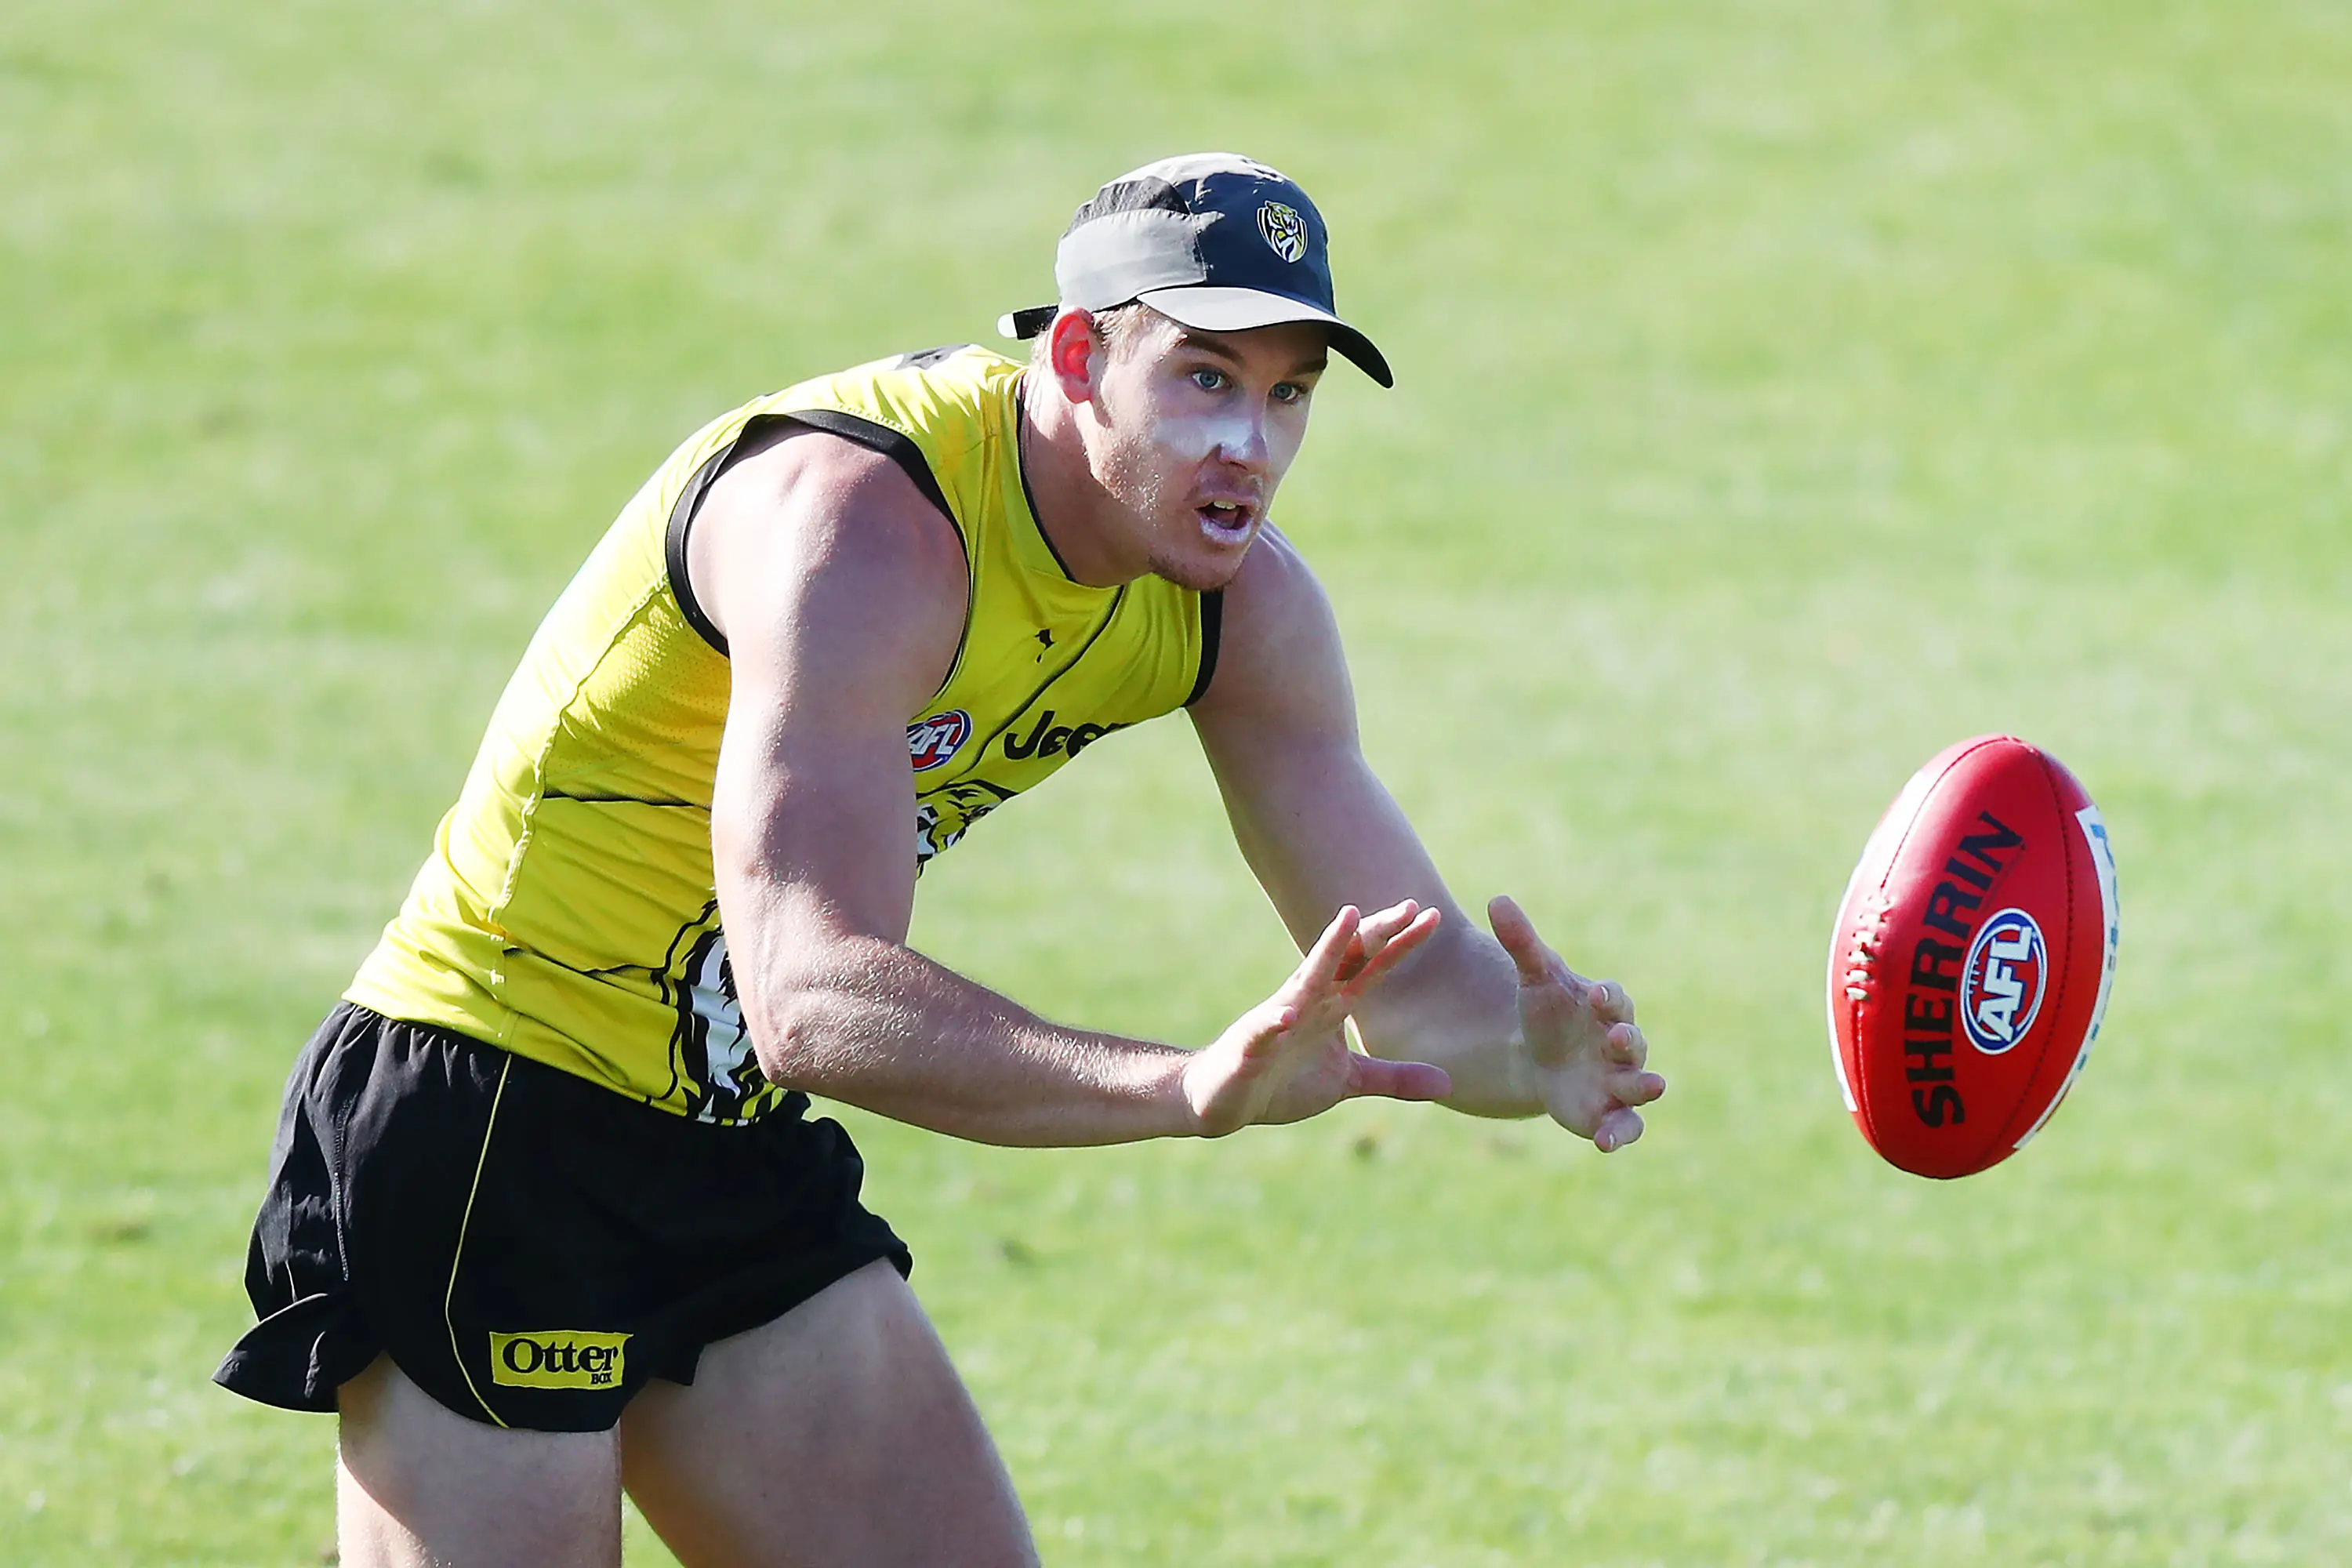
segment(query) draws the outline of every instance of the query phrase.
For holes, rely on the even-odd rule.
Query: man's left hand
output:
[[[1616,982],[1587,980],[1576,973],[1541,940],[1527,917],[1508,897],[1497,897],[1487,908],[1494,934],[1518,968],[1520,1035],[1544,1109],[1557,1122],[1591,1141],[1604,1154],[1639,1139],[1644,1123],[1635,1108],[1656,1100],[1667,1089],[1663,1076],[1646,1070],[1647,1044],[1635,1021],[1633,1001]]]

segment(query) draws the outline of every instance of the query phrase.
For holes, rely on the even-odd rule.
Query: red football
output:
[[[1937,755],[1906,784],[1869,839],[1843,897],[1830,951],[1829,1022],[1842,1093],[1865,1140],[1893,1165],[1925,1177],[1953,1178],[1988,1169],[2024,1144],[2048,1120],[2086,1061],[2109,995],[2118,934],[2115,866],[2101,816],[2078,781],[2051,755],[2015,737],[1994,735],[1967,740]]]

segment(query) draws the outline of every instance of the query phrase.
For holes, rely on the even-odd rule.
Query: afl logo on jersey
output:
[[[2013,907],[1992,916],[1976,933],[1966,953],[1960,983],[1960,1009],[1965,1030],[1971,1043],[1982,1053],[1997,1055],[2010,1050],[2030,1031],[2042,1000],[2047,970],[2044,939],[2032,915]]]
[[[936,769],[949,763],[967,742],[973,729],[970,715],[962,710],[953,710],[920,720],[908,727],[908,740],[913,770],[918,773]]]
[[[1297,263],[1302,258],[1307,247],[1307,230],[1297,210],[1283,203],[1269,201],[1262,204],[1258,213],[1258,226],[1266,243],[1286,263]]]

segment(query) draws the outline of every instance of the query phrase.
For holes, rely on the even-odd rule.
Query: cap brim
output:
[[[1383,355],[1366,336],[1330,312],[1302,300],[1265,290],[1202,285],[1152,289],[1139,295],[1137,300],[1181,324],[1207,331],[1236,331],[1293,322],[1315,321],[1328,328],[1331,346],[1384,388],[1393,387],[1393,375]]]

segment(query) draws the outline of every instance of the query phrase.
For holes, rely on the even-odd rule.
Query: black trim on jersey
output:
[[[1196,679],[1183,705],[1189,707],[1202,699],[1206,693],[1215,672],[1221,638],[1223,590],[1211,590],[1200,594],[1202,647]]]
[[[1020,436],[1021,422],[1025,416],[1025,405],[1020,389],[1025,382],[1025,371],[1016,382],[1014,399],[1016,411],[1014,440],[1016,465],[1025,503],[1031,514],[1033,527],[1066,579],[1074,583],[1077,581],[1054,542],[1040,516],[1026,469],[1025,458]]]
[[[784,416],[805,426],[844,438],[889,458],[904,471],[919,491],[949,521],[966,561],[967,600],[956,648],[945,676],[932,696],[933,701],[953,681],[966,650],[976,614],[979,593],[978,567],[971,542],[940,488],[919,445],[911,437],[890,427],[840,410],[815,409],[793,412]]]
[[[919,446],[904,433],[849,413],[824,408],[793,412],[782,416],[809,427],[845,438],[886,457],[900,467],[921,494],[956,526],[961,537],[961,529]]]
[[[667,575],[674,597],[687,621],[707,643],[724,657],[730,651],[726,638],[699,605],[690,585],[687,552],[688,530],[698,502],[740,440],[710,456],[690,477],[673,509],[666,530],[665,554]]]
[[[750,418],[730,445],[705,461],[689,479],[672,510],[666,531],[665,556],[668,584],[685,618],[710,647],[724,656],[730,653],[728,641],[699,605],[691,587],[688,563],[688,541],[692,521],[709,489],[751,445],[751,438],[781,424],[795,424],[841,437],[890,458],[906,473],[921,495],[945,515],[962,541],[961,530],[919,447],[905,434],[851,414],[834,410],[816,409],[760,416]],[[954,349],[928,351],[913,359],[952,353]]]
[[[688,539],[693,519],[710,486],[751,447],[751,439],[784,421],[776,416],[759,416],[748,420],[729,445],[705,461],[688,479],[672,510],[665,533],[665,561],[668,584],[686,620],[722,657],[730,652],[728,641],[700,605],[691,587],[688,563]]]

